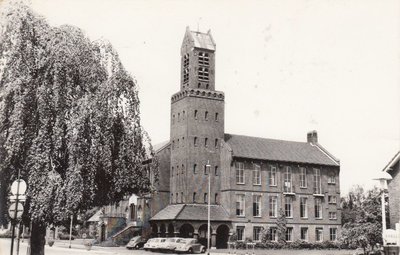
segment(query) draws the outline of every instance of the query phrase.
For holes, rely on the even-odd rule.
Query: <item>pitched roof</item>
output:
[[[229,145],[232,150],[233,157],[238,157],[267,160],[291,162],[327,165],[337,166],[340,165],[338,160],[337,160],[323,148],[319,144],[315,144],[304,142],[287,141],[263,138],[229,134],[225,134],[225,142]]]
[[[392,168],[396,163],[400,161],[400,150],[389,162],[385,167],[383,170],[384,171],[388,171],[392,170]]]
[[[216,46],[213,40],[210,32],[206,33],[202,33],[197,31],[190,31],[191,36],[194,42],[194,46],[198,48],[201,48],[215,51],[216,47]]]
[[[177,204],[175,205],[169,205],[165,208],[152,217],[151,220],[207,220],[208,214],[208,204]],[[229,216],[225,209],[220,205],[211,205],[210,208],[211,221],[229,221]]]

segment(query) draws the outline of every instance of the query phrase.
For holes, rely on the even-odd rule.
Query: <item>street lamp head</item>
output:
[[[388,173],[385,171],[381,171],[383,172],[380,172],[378,176],[372,180],[378,180],[380,183],[380,187],[385,190],[387,190],[388,186],[387,188],[387,182],[388,180],[392,180],[392,176]]]

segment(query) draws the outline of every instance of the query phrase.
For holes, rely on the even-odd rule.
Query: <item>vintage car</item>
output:
[[[127,249],[139,249],[143,247],[146,242],[147,241],[140,236],[136,236],[131,239],[130,240],[126,246]]]
[[[147,241],[143,248],[147,251],[148,250],[153,250],[151,251],[159,250],[160,245],[162,245],[166,240],[166,238],[152,238]]]
[[[184,253],[205,253],[206,249],[205,246],[201,245],[198,241],[197,239],[191,238],[184,238],[186,239],[182,239],[176,246],[175,252]]]
[[[161,243],[159,246],[159,250],[162,251],[173,251],[175,250],[177,245],[183,240],[185,239],[181,238],[175,237],[173,238],[167,238],[165,242]]]

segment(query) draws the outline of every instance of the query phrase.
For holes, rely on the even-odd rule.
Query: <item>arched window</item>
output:
[[[130,217],[131,221],[137,220],[136,219],[136,207],[134,203],[133,202],[130,206]]]
[[[197,172],[197,164],[194,164],[193,167],[193,173],[196,174]]]

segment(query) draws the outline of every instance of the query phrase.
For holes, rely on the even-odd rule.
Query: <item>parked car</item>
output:
[[[182,239],[176,246],[175,252],[184,253],[182,252],[189,253],[205,253],[206,249],[205,246],[201,245],[198,241],[197,239],[191,238],[184,238],[186,239]]]
[[[158,250],[160,246],[160,245],[166,241],[166,238],[151,238],[153,239],[149,239],[144,245],[144,250],[153,250],[151,251]]]
[[[131,238],[127,245],[126,246],[127,249],[139,249],[143,247],[146,242],[147,241],[140,236],[136,236],[132,238]]]
[[[175,250],[177,245],[184,239],[182,238],[174,237],[176,238],[167,238],[165,242],[161,243],[160,244],[158,248],[161,251],[173,251]]]

